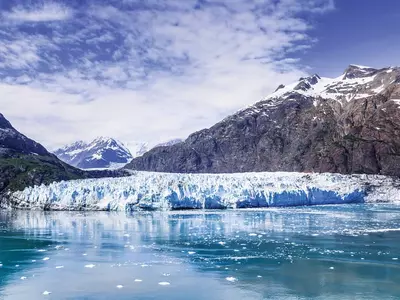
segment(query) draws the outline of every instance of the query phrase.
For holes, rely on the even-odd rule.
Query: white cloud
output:
[[[14,8],[11,12],[4,13],[3,15],[7,20],[17,22],[40,22],[61,21],[69,19],[73,15],[73,11],[66,6],[59,4],[55,2],[46,2],[41,5],[35,6],[18,6]]]
[[[296,57],[296,50],[304,51],[316,42],[307,34],[311,24],[297,15],[300,11],[306,14],[323,13],[333,8],[330,0],[306,0],[301,7],[296,0],[283,0],[278,4],[271,0],[230,0],[210,1],[194,10],[197,1],[159,0],[149,0],[142,9],[130,9],[130,5],[139,3],[134,0],[125,0],[124,9],[113,6],[90,6],[80,12],[86,14],[84,19],[71,18],[67,26],[52,26],[52,35],[36,38],[29,34],[15,36],[13,44],[28,38],[26,45],[13,49],[7,46],[10,40],[0,42],[0,68],[9,68],[13,72],[19,68],[15,61],[20,54],[22,67],[34,71],[33,75],[18,74],[3,81],[0,87],[2,112],[23,132],[50,147],[54,147],[74,140],[87,139],[101,135],[113,136],[129,143],[136,140],[157,143],[173,137],[184,137],[193,132],[212,125],[234,111],[256,102],[271,92],[280,84],[296,80],[305,74]],[[44,66],[52,71],[43,71]]]

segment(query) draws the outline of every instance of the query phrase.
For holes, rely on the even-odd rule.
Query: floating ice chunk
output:
[[[136,279],[133,281],[138,282],[142,282],[142,279]]]
[[[44,291],[42,294],[46,296],[50,295],[52,293],[48,291]]]
[[[168,282],[159,282],[158,284],[162,286],[167,286],[171,284]]]
[[[333,270],[334,270],[334,267],[331,267],[328,269]]]
[[[233,277],[226,277],[226,280],[230,282],[236,282],[237,280],[237,278]]]
[[[85,268],[93,268],[96,266],[93,264],[89,264],[85,265]]]
[[[394,258],[391,259],[393,260],[398,260],[398,258],[396,257]]]
[[[123,285],[118,285],[116,286],[118,289],[122,289],[123,287]]]
[[[49,257],[46,257],[41,260],[46,261],[50,259]]]
[[[26,278],[28,277],[23,276],[19,279],[24,280],[28,279]]]
[[[195,254],[197,252],[192,251],[188,251],[188,254],[191,255]]]
[[[63,266],[57,266],[54,268],[59,269],[61,269],[65,267]]]

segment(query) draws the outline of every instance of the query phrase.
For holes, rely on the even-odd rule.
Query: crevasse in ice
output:
[[[22,208],[60,210],[108,210],[131,211],[143,209],[155,210],[184,209],[212,209],[291,206],[327,204],[354,203],[360,203],[368,201],[400,201],[399,190],[394,184],[394,179],[382,176],[366,175],[314,174],[278,172],[274,173],[204,174],[177,174],[146,172],[133,172],[130,177],[93,179],[53,183],[49,185],[30,187],[11,195],[12,206]]]

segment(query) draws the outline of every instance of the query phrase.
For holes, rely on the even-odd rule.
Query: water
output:
[[[0,212],[0,299],[225,299],[400,299],[400,206],[382,205],[345,205],[265,210],[163,212],[134,214],[58,212]]]

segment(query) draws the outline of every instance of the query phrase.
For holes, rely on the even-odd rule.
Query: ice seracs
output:
[[[22,191],[13,193],[10,198],[12,207],[46,210],[103,210],[124,211],[147,210],[200,209],[213,209],[292,206],[327,204],[360,203],[371,201],[400,201],[400,181],[394,178],[376,175],[356,175],[288,173],[282,172],[266,173],[208,174],[181,174],[146,172],[133,172],[131,177],[78,180],[26,188]]]

